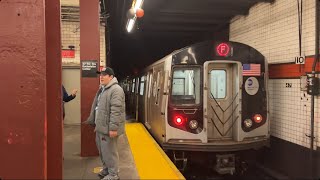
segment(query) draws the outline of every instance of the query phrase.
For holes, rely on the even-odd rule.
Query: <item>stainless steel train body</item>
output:
[[[269,136],[269,126],[267,84],[268,80],[267,63],[263,55],[253,48],[244,44],[233,42],[222,42],[206,41],[175,51],[143,70],[139,76],[122,81],[127,97],[127,107],[135,119],[143,122],[153,136],[165,150],[220,152],[230,152],[260,148],[268,144]]]

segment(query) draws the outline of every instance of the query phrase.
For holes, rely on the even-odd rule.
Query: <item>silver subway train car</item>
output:
[[[140,72],[139,76],[125,79],[121,83],[126,93],[128,112],[137,120],[142,122],[164,150],[173,152],[173,161],[178,164],[181,160],[181,169],[185,168],[187,161],[195,156],[188,156],[188,152],[204,152],[215,154],[215,170],[221,174],[234,173],[236,160],[235,156],[237,152],[261,148],[269,144],[269,126],[267,86],[268,78],[267,63],[263,55],[253,48],[247,45],[235,42],[225,42],[205,41],[176,51],[155,62]]]

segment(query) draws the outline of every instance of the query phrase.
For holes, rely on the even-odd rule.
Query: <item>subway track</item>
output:
[[[239,155],[236,159],[236,171],[232,174],[221,175],[217,173],[214,169],[215,164],[215,155],[212,153],[189,152],[188,161],[187,165],[185,169],[182,173],[187,180],[245,180],[250,179],[269,180],[273,180],[278,179],[270,175],[275,175],[270,172],[270,170],[265,168],[261,165],[257,163],[259,158],[262,155],[257,151],[249,151],[242,155],[240,159]],[[167,151],[168,158],[169,157],[174,163],[172,151]],[[182,168],[181,163],[177,163],[177,169]]]
[[[187,180],[245,180],[249,179],[268,180],[274,180],[277,178],[272,177],[259,167],[253,165],[249,166],[246,170],[241,170],[232,175],[220,175],[216,173],[212,167],[206,167],[205,164],[201,165],[202,164],[193,164],[189,163],[187,170],[183,172],[183,174]]]

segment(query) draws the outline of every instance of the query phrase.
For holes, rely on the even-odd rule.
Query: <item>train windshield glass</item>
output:
[[[227,81],[226,71],[224,70],[212,70],[210,73],[210,92],[212,97],[210,98],[214,97],[216,99],[222,99],[226,97],[226,85]]]
[[[196,68],[174,68],[173,75],[172,83],[171,102],[174,104],[180,105],[189,104],[199,104],[200,102],[200,68],[194,67]]]

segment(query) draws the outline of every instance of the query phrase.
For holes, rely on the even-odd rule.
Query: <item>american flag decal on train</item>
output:
[[[243,76],[260,76],[261,74],[261,65],[259,64],[243,64]]]

